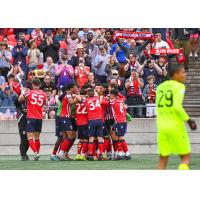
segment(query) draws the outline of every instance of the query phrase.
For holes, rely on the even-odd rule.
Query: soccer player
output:
[[[59,99],[62,103],[61,111],[60,115],[59,124],[61,132],[62,132],[63,140],[62,144],[60,148],[60,152],[58,154],[58,158],[59,156],[60,160],[71,160],[71,158],[67,157],[66,157],[65,153],[68,153],[72,146],[73,146],[76,136],[74,135],[72,123],[70,118],[71,116],[71,105],[76,103],[77,102],[75,97],[74,95],[76,94],[77,90],[77,88],[75,84],[69,84],[66,89],[67,89],[67,93]]]
[[[119,152],[118,158],[115,160],[120,160],[124,158],[126,160],[132,159],[131,158],[131,156],[128,150],[128,146],[125,140],[125,136],[127,129],[126,112],[124,102],[118,95],[118,91],[114,89],[110,91],[110,103],[112,107],[113,115],[114,115],[115,123],[116,133],[119,139],[119,144],[121,147],[123,151],[120,151]],[[125,153],[124,157],[123,155],[123,152]]]
[[[87,90],[88,97],[85,102],[86,108],[88,115],[88,121],[89,119],[88,126],[89,131],[88,133],[89,137],[88,152],[88,160],[94,160],[94,140],[96,136],[98,140],[99,157],[98,158],[99,160],[103,160],[103,155],[104,151],[103,144],[103,129],[102,114],[102,110],[99,99],[95,94],[94,89],[91,89],[91,88]]]
[[[27,90],[23,95],[22,93],[19,97],[19,102],[21,102],[25,100],[27,101],[27,126],[26,128],[29,145],[32,150],[34,153],[34,159],[37,161],[39,159],[40,155],[39,156],[40,146],[40,135],[42,128],[42,121],[43,117],[42,112],[44,104],[45,106],[46,100],[46,94],[41,90],[40,89],[41,83],[39,79],[34,79],[32,83],[32,90]]]
[[[85,103],[81,102],[77,102],[75,106],[76,110],[76,120],[78,132],[78,136],[79,142],[78,144],[79,146],[81,142],[81,147],[82,148],[78,147],[77,152],[76,160],[86,160],[86,156],[88,149],[88,117],[86,108]],[[81,98],[84,98],[86,94],[86,90],[82,89],[80,92]],[[82,155],[81,153],[82,150]]]
[[[157,129],[158,133],[157,135],[158,149],[160,156],[160,160],[157,169],[166,169],[167,165],[170,154],[178,154],[181,159],[181,164],[179,165],[179,169],[189,169],[191,148],[189,139],[185,125],[185,122],[187,122],[192,130],[196,130],[196,125],[195,121],[191,120],[190,118],[182,106],[182,103],[184,98],[185,88],[184,83],[186,79],[186,74],[183,64],[178,66],[169,66],[168,73],[171,79],[166,81],[158,86],[156,93],[156,102],[157,124]]]

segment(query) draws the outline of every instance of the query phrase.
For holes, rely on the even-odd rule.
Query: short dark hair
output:
[[[66,90],[68,90],[72,89],[75,85],[76,84],[72,83],[66,86]]]
[[[7,77],[8,79],[15,78],[14,74],[9,74]]]
[[[87,93],[89,97],[93,97],[94,95],[94,89],[90,88],[87,90]]]
[[[81,89],[80,94],[81,95],[86,95],[87,91],[85,89]]]
[[[110,94],[114,95],[116,98],[118,95],[118,91],[115,89],[114,89],[110,91]]]
[[[170,65],[168,68],[168,73],[169,77],[173,77],[174,74],[178,72],[183,68],[185,68],[183,64],[178,64],[180,65]]]
[[[41,86],[41,81],[37,78],[33,80],[32,83],[33,85],[37,87]]]

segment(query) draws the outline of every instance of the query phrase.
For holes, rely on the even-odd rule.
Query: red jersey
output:
[[[121,123],[126,122],[126,110],[124,106],[124,101],[123,101],[120,99],[113,99],[115,100],[111,100],[110,105],[111,103],[114,118],[117,123]]]
[[[60,117],[66,117],[70,118],[71,114],[71,105],[68,101],[69,98],[72,98],[72,95],[68,93],[67,93],[62,100],[62,104],[61,109]]]
[[[88,123],[88,117],[86,109],[85,103],[77,103],[75,107],[76,111],[76,121],[77,125],[87,125]]]
[[[85,103],[88,115],[88,120],[93,120],[102,119],[102,109],[100,103],[99,98],[95,96],[96,97],[90,97],[86,99]]]
[[[27,118],[40,119],[44,118],[43,117],[43,113],[42,115],[43,110],[43,106],[44,106],[46,102],[46,98],[47,98],[45,93],[41,90],[27,90],[24,94],[25,99],[26,97],[27,103]]]
[[[106,109],[109,103],[106,98],[107,97],[103,97],[102,101],[101,101],[102,115],[102,121],[105,122],[105,117]]]

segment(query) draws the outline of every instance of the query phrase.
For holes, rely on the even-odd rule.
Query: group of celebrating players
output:
[[[127,160],[131,159],[127,144],[124,137],[127,130],[127,117],[125,101],[126,99],[123,95],[119,93],[117,89],[113,84],[97,84],[93,87],[88,84],[79,89],[76,84],[71,84],[62,89],[62,93],[59,97],[58,106],[55,122],[56,122],[56,133],[57,139],[51,156],[51,160],[73,160],[69,155],[69,152],[75,141],[78,137],[77,152],[76,160],[83,160]],[[38,160],[40,156],[40,135],[42,127],[42,121],[43,117],[42,113],[46,102],[46,95],[40,88],[41,84],[39,79],[35,79],[32,83],[33,90],[28,90],[19,96],[18,101],[20,103],[26,102],[27,110],[27,119],[26,128],[28,144],[34,154],[34,160]],[[26,147],[26,151],[22,157],[22,160],[28,160],[27,151]]]

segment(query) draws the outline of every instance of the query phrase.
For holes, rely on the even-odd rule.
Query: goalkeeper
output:
[[[178,66],[170,66],[168,69],[168,74],[171,80],[168,80],[158,86],[156,93],[157,128],[158,133],[157,135],[158,149],[160,156],[159,163],[157,169],[166,169],[167,165],[170,154],[178,154],[181,159],[181,164],[179,165],[179,169],[189,169],[190,160],[190,156],[191,150],[189,137],[186,129],[185,122],[187,122],[191,129],[191,130],[195,130],[197,127],[195,121],[191,120],[190,118],[182,106],[183,98],[184,100],[185,87],[184,83],[186,79],[186,74],[183,64]]]

